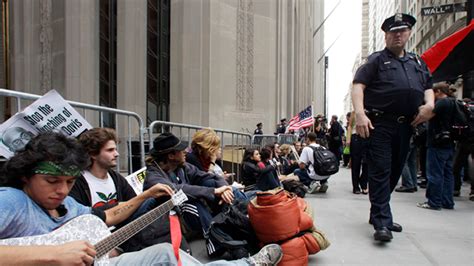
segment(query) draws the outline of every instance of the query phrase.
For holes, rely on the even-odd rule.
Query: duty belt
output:
[[[378,119],[390,121],[393,121],[401,124],[410,122],[413,120],[407,116],[403,115],[399,115],[390,113],[387,113],[383,111],[377,110],[366,110],[366,113],[370,120],[371,119]]]

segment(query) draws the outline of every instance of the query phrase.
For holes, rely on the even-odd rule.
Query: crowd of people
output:
[[[369,56],[367,62],[358,69],[353,80],[352,98],[354,110],[346,115],[347,123],[344,127],[335,115],[328,122],[323,115],[316,116],[314,125],[298,132],[288,132],[296,135],[298,140],[290,144],[275,143],[261,147],[247,147],[243,153],[240,176],[236,177],[224,171],[221,162],[221,139],[213,129],[201,129],[194,134],[191,143],[184,142],[172,133],[166,132],[156,137],[146,159],[146,174],[142,193],[137,194],[125,178],[116,170],[118,137],[114,129],[106,128],[94,128],[82,133],[77,140],[55,132],[45,132],[33,137],[6,162],[0,173],[0,264],[67,264],[90,265],[102,254],[113,265],[141,264],[201,265],[192,255],[186,240],[204,237],[208,254],[213,254],[220,244],[208,236],[214,218],[232,205],[247,204],[263,193],[276,194],[284,188],[297,194],[300,202],[306,193],[327,193],[330,174],[321,174],[315,160],[315,150],[329,150],[337,162],[351,168],[353,194],[368,194],[371,205],[369,221],[375,231],[373,236],[376,241],[388,242],[393,238],[392,232],[402,232],[402,226],[393,221],[390,205],[390,195],[394,190],[401,193],[416,192],[419,185],[426,188],[426,201],[416,204],[420,208],[432,210],[453,209],[455,205],[454,197],[459,196],[463,178],[471,181],[470,199],[474,201],[474,186],[472,170],[468,163],[468,156],[472,159],[474,142],[472,136],[454,142],[448,127],[457,106],[453,86],[446,82],[433,84],[426,66],[418,56],[405,51],[404,47],[417,20],[408,14],[397,14],[383,21],[382,29],[385,33],[386,48]],[[77,238],[67,231],[67,225],[81,217],[92,217],[78,229],[97,234],[107,234],[91,227],[98,221],[105,226],[114,226],[115,232],[170,202],[179,190],[189,198],[177,213],[181,223],[180,230],[170,230],[175,226],[173,218],[157,217],[150,221],[145,233],[140,232],[104,249],[98,243]],[[259,251],[248,253],[234,260],[217,260],[208,265],[276,265],[285,255],[281,242],[263,245]],[[287,134],[286,119],[281,119],[276,129],[275,134]],[[316,252],[326,246],[323,234],[311,234],[319,246]],[[263,135],[263,124],[259,122],[253,134]],[[230,185],[236,180],[241,180],[242,186]],[[311,232],[317,231],[310,220]],[[402,185],[396,188],[401,175]],[[298,233],[289,239],[301,237]]]

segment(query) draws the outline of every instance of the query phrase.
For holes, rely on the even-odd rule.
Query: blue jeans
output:
[[[173,265],[177,265],[177,261],[172,248],[171,244],[167,243],[157,244],[136,252],[125,253],[117,257],[110,259],[110,265],[165,265],[169,266]],[[209,264],[203,264],[185,252],[180,249],[180,257],[183,265],[250,265],[249,261],[246,258],[238,260],[230,261],[221,260],[208,263]]]
[[[297,169],[294,171],[294,175],[298,176],[298,177],[300,181],[301,182],[308,187],[309,187],[312,182],[317,180],[310,178],[310,177],[307,170],[305,169]],[[322,179],[324,180],[319,180],[320,184],[323,184],[327,182],[327,179]]]
[[[417,168],[416,164],[417,164],[416,158],[417,152],[416,146],[414,144],[410,144],[410,149],[409,149],[406,162],[402,172],[402,186],[409,188],[416,188],[417,186]]]
[[[439,208],[441,207],[450,209],[454,207],[453,192],[454,184],[454,180],[452,168],[454,149],[452,148],[444,148],[428,147],[427,154],[427,177],[428,181],[426,193],[426,197],[430,206]]]

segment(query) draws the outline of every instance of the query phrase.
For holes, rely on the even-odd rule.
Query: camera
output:
[[[436,134],[433,140],[433,144],[440,145],[446,145],[452,143],[450,133],[449,131],[443,131],[437,134]]]

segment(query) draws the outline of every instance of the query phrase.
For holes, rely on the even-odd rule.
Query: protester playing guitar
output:
[[[73,199],[68,194],[76,178],[87,165],[89,158],[77,141],[57,133],[42,133],[31,140],[24,149],[20,150],[4,165],[0,177],[0,226],[0,248],[0,265],[34,265],[38,264],[59,265],[90,265],[106,251],[113,249],[114,245],[99,245],[102,241],[94,245],[83,236],[85,232],[93,232],[97,226],[98,217],[108,226],[118,224],[131,216],[141,203],[148,198],[174,195],[172,188],[161,184],[155,185],[138,196],[105,211],[90,208],[79,204]],[[125,253],[106,262],[115,265],[152,265],[162,264],[177,265],[177,259],[170,244],[158,244],[137,252]],[[277,245],[268,245],[252,257],[236,261],[216,261],[215,264],[249,265],[275,264],[282,258],[281,248]],[[67,234],[69,226],[79,228],[73,234],[78,236],[77,241],[56,242],[51,240]],[[201,264],[184,252],[179,252],[183,266]],[[47,234],[43,243],[36,241],[28,243],[28,237]],[[164,203],[169,211],[174,204]],[[64,227],[49,233],[66,223]],[[107,236],[101,231],[96,234]],[[74,239],[72,235],[64,239]],[[82,220],[76,220],[79,215]],[[116,246],[122,242],[116,241]]]

